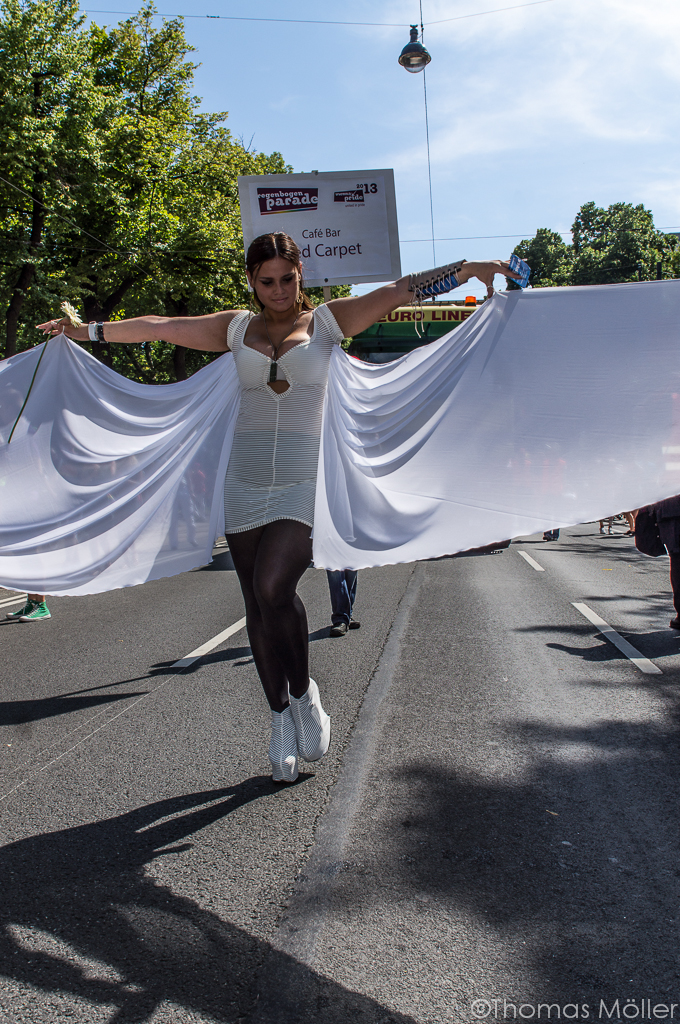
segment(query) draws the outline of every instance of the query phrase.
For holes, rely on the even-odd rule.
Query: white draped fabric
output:
[[[96,593],[176,574],[210,561],[214,539],[223,529],[223,484],[239,401],[239,389],[232,356],[219,359],[187,380],[170,386],[145,386],[120,376],[63,336],[49,341],[28,402],[9,446],[6,441],[24,399],[43,345],[0,363],[0,584],[39,593],[78,595]]]
[[[390,364],[372,365],[336,356],[331,366],[315,514],[315,562],[328,567],[361,567],[428,558],[542,530],[588,521],[641,506],[680,491],[680,280],[608,286],[540,289],[499,293],[453,333]]]
[[[314,526],[314,563],[330,568],[364,567],[433,557],[548,528],[596,519],[680,492],[680,280],[627,285],[533,290],[498,294],[451,334],[390,364],[365,364],[334,351],[325,408]],[[210,561],[213,542],[221,530],[223,485],[240,395],[232,355],[223,356],[185,382],[161,387],[146,387],[119,376],[62,336],[49,342],[31,395],[10,445],[6,443],[43,346],[0,363],[0,583],[6,587],[53,594],[95,593],[179,573]]]

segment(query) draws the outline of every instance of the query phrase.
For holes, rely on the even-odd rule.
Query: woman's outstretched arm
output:
[[[188,317],[177,317],[147,316],[103,323],[106,343],[125,344],[138,344],[151,341],[162,340],[172,344],[201,351],[214,351],[223,352],[228,350],[227,333],[229,325],[238,311],[230,310],[202,316]],[[46,334],[51,336],[63,332],[76,341],[89,341],[88,326],[72,327],[67,317],[59,320],[53,320],[37,326]]]
[[[409,290],[411,276],[406,276],[391,284],[380,287],[362,296],[336,299],[328,303],[329,307],[346,337],[351,337],[366,329],[401,305],[411,304],[415,293]],[[519,279],[518,275],[509,270],[509,263],[499,260],[491,261],[463,262],[455,274],[460,286],[475,277],[487,286],[487,295],[493,295],[493,282],[496,274]]]

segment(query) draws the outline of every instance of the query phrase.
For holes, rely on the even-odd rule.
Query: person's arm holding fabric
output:
[[[183,317],[146,316],[125,320],[104,322],[103,326],[105,342],[116,344],[138,344],[158,340],[196,350],[228,352],[227,335],[228,328],[237,311],[229,310],[201,316]],[[46,334],[52,336],[63,332],[75,341],[83,342],[90,339],[88,324],[77,327],[72,326],[68,317],[57,320],[52,320],[37,326]]]
[[[418,274],[406,276],[391,284],[385,285],[362,296],[331,300],[328,304],[345,336],[350,337],[365,329],[400,306],[412,303],[420,288],[433,279],[451,278],[460,286],[475,277],[486,285],[488,297],[493,296],[493,282],[496,274],[519,279],[519,275],[510,271],[508,263],[500,260],[486,261],[461,261]],[[158,340],[202,351],[228,351],[227,334],[229,324],[238,311],[229,310],[201,316],[183,317],[145,316],[126,320],[104,322],[103,326],[105,343],[124,344],[138,344]],[[59,320],[52,320],[37,326],[46,334],[52,336],[63,332],[76,341],[90,341],[89,325],[74,327],[66,316]]]
[[[411,304],[418,290],[427,280],[451,277],[460,286],[474,277],[486,285],[489,298],[494,294],[493,283],[496,274],[519,280],[519,276],[511,271],[508,263],[500,260],[467,262],[463,260],[424,273],[406,276],[393,283],[378,288],[364,295],[330,300],[328,306],[346,337],[351,337],[367,328],[400,306]]]

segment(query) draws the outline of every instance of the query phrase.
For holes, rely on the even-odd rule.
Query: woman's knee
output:
[[[295,597],[295,587],[291,587],[288,581],[284,581],[271,576],[264,575],[255,577],[254,584],[254,593],[260,608],[264,613],[268,611],[278,611],[292,604]]]

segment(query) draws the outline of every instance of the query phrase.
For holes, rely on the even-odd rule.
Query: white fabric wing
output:
[[[131,381],[114,372],[62,335],[49,341],[28,402],[9,446],[6,442],[27,391],[43,345],[0,363],[0,582],[7,587],[41,593],[74,595],[96,593],[177,574],[211,561],[214,538],[223,530],[223,483],[239,401],[239,387],[231,354],[221,357],[186,380],[173,385],[151,387]]]
[[[365,567],[438,556],[543,529],[596,519],[680,493],[680,280],[616,286],[532,290],[498,294],[455,332],[390,364],[368,365],[334,351],[325,406],[314,527],[314,563],[330,568]],[[61,336],[49,342],[27,405],[10,444],[5,443],[29,386],[42,346],[0,363],[0,583],[7,587],[54,594],[94,593],[173,575],[210,561],[213,541],[222,529],[224,480],[239,402],[239,388],[232,355],[224,355],[183,383],[153,388],[124,379]]]
[[[435,557],[544,529],[590,521],[680,492],[680,280],[594,287],[541,289],[500,293],[451,334],[390,364],[365,364],[336,352],[331,365],[315,510],[314,563],[328,568],[363,567]]]

